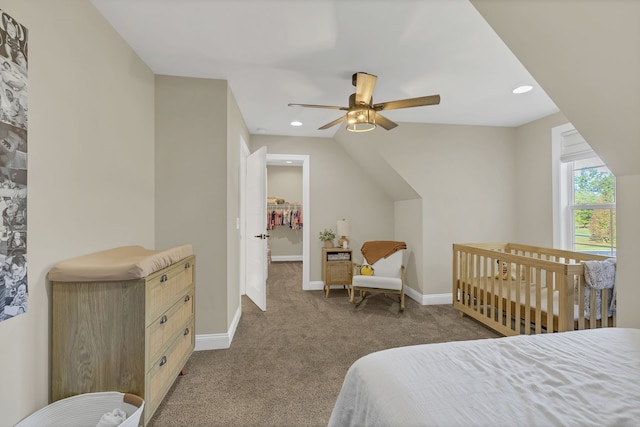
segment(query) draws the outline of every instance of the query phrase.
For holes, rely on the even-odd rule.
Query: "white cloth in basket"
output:
[[[116,427],[123,423],[126,420],[127,416],[126,412],[116,407],[113,411],[103,414],[101,418],[96,427]]]

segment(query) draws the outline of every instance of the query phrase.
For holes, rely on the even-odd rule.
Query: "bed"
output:
[[[556,332],[616,326],[615,303],[615,287],[607,287],[595,289],[585,277],[585,269],[591,265],[605,264],[610,261],[615,275],[615,260],[604,256],[510,243],[484,243],[480,244],[453,244],[453,305],[460,313],[471,317],[502,334],[509,335]],[[615,283],[615,277],[610,282]]]
[[[637,426],[640,416],[640,329],[601,328],[550,334],[509,336],[500,338],[409,346],[375,352],[359,359],[349,368],[328,423],[329,427],[369,426]]]

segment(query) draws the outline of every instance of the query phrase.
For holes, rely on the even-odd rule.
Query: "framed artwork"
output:
[[[5,11],[0,10],[0,322],[27,313],[29,292],[27,277],[27,190],[28,82],[28,30]]]

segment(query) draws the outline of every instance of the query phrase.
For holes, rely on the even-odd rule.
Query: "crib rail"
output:
[[[591,291],[590,298],[585,306],[585,285],[581,260],[603,260],[608,257],[513,243],[453,244],[453,306],[463,315],[467,315],[506,335],[559,332],[568,330],[615,326],[615,314],[609,319],[607,302],[609,297],[607,290],[603,290],[601,296],[603,302],[600,313],[596,312],[596,293]],[[586,307],[591,308],[589,317],[585,318]]]

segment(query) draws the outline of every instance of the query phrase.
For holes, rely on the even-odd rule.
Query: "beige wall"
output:
[[[552,128],[568,122],[562,113],[558,113],[516,128],[516,141],[517,145],[515,162],[517,190],[515,207],[517,221],[516,242],[526,244],[553,247],[554,216],[553,207],[553,185],[552,178],[553,174],[552,147]]]
[[[312,213],[312,223],[303,225],[310,228],[310,281],[321,281],[321,253],[322,243],[318,238],[319,232],[325,228],[330,228],[336,231],[338,220],[344,218],[351,220],[352,232],[350,239],[355,258],[361,260],[360,248],[365,240],[392,240],[394,231],[394,216],[392,199],[379,190],[364,172],[345,152],[342,148],[331,139],[321,138],[251,135],[251,152],[265,145],[269,154],[294,154],[309,155],[310,202]]]
[[[156,239],[159,246],[168,247],[189,243],[193,245],[196,256],[196,335],[227,332],[227,246],[224,241],[227,231],[227,204],[225,198],[227,183],[227,129],[227,81],[167,76],[156,76],[156,117]]]
[[[617,305],[619,326],[640,328],[640,312],[635,306],[640,299],[640,286],[638,286],[638,278],[640,274],[640,263],[637,258],[640,257],[640,251],[638,243],[640,239],[640,223],[638,219],[640,210],[640,174],[616,177],[617,243],[617,262],[616,282],[618,289]]]
[[[0,392],[0,427],[11,426],[32,412],[47,404],[49,396],[50,318],[50,285],[46,279],[47,272],[54,263],[67,258],[115,246],[137,244],[154,248],[154,75],[102,18],[88,1],[61,0],[53,1],[0,1],[0,7],[29,29],[29,103],[28,260],[29,306],[26,314],[0,323],[0,364],[3,368]]]
[[[394,235],[393,239],[397,241],[404,241],[407,245],[407,249],[404,260],[405,270],[405,285],[414,289],[420,296],[425,294],[422,286],[423,270],[423,244],[424,240],[423,225],[423,200],[419,198],[411,200],[400,201],[394,202]]]
[[[235,327],[231,323],[239,321],[241,308],[239,278],[240,254],[240,231],[236,225],[236,221],[240,218],[240,149],[241,141],[248,145],[250,140],[250,136],[236,100],[228,85],[227,86],[226,102],[227,106],[226,139],[226,195],[226,217],[224,221],[226,225],[226,284],[223,279],[217,282],[217,287],[227,289],[226,328],[221,328],[225,334],[229,331],[228,341],[230,345]],[[217,193],[217,210],[223,210],[219,203],[224,197]],[[220,326],[216,326],[215,330],[221,330]],[[220,247],[220,243],[212,242]]]
[[[387,133],[379,132],[372,136],[369,149],[377,149],[381,155],[422,198],[422,224],[416,224],[416,230],[422,228],[422,259],[416,261],[423,266],[421,281],[417,288],[423,295],[451,293],[451,252],[453,243],[497,241],[514,240],[516,231],[515,206],[516,189],[515,174],[515,130],[511,128],[445,125],[404,124]]]

